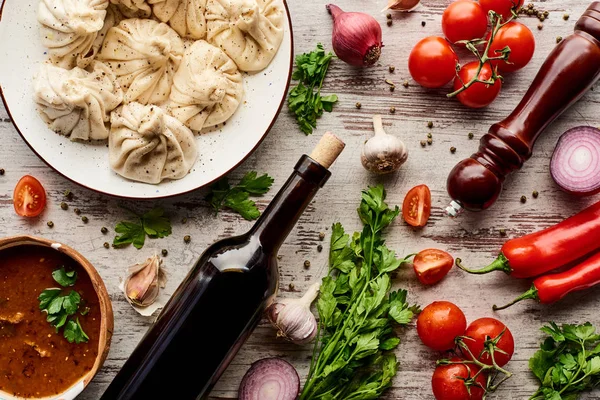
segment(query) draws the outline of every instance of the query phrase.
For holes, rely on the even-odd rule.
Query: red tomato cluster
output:
[[[449,363],[441,363],[436,367],[432,379],[432,389],[436,400],[480,400],[484,397],[487,378],[485,371],[479,372],[481,367],[468,362],[474,358],[478,360],[482,368],[493,364],[489,353],[484,347],[494,341],[496,349],[493,353],[497,367],[502,367],[510,361],[514,352],[514,339],[509,329],[501,322],[492,318],[481,318],[473,321],[468,327],[465,315],[455,304],[445,301],[438,301],[426,306],[417,319],[417,332],[422,342],[433,350],[442,351],[452,350],[456,347],[458,339],[467,346],[468,351],[462,350],[463,358],[457,357],[450,358]]]
[[[480,61],[469,62],[456,71],[460,61],[451,44],[462,47],[468,41],[490,38],[488,15],[489,11],[493,11],[502,16],[504,21],[508,21],[512,16],[523,4],[524,0],[482,0],[478,2],[470,0],[457,0],[447,7],[442,18],[442,27],[445,37],[427,37],[418,42],[412,50],[409,59],[409,70],[414,80],[422,86],[428,88],[439,88],[454,80],[453,87],[456,92],[477,76],[478,80],[456,96],[462,104],[472,108],[482,108],[492,103],[501,91],[502,81],[498,79],[491,83],[494,70],[500,73],[514,72],[526,66],[532,58],[535,48],[535,40],[530,29],[520,23],[511,21],[502,25],[496,34],[487,54],[489,58],[501,57],[508,47],[510,51],[507,60],[487,60],[480,68]]]

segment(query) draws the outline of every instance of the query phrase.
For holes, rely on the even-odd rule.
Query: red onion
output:
[[[595,194],[600,192],[600,130],[592,127],[580,126],[569,130],[561,136],[553,154],[550,167],[552,177],[559,187],[563,190],[569,193],[580,196],[585,196]]]
[[[296,400],[300,390],[300,379],[296,370],[291,364],[286,361],[279,358],[266,358],[253,363],[242,379],[239,389],[238,400]]]
[[[370,66],[376,63],[380,57],[382,45],[382,32],[380,24],[371,16],[365,13],[353,12],[344,12],[337,5],[329,4],[326,7],[333,17],[334,23],[332,38],[332,42],[333,48],[338,58],[353,66]]]

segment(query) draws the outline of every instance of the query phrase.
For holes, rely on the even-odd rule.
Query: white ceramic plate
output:
[[[113,172],[109,167],[107,145],[72,142],[67,138],[51,131],[37,114],[33,98],[32,79],[40,63],[46,59],[45,50],[41,43],[36,15],[39,0],[4,0],[0,12],[0,94],[15,126],[26,142],[36,154],[50,166],[65,177],[87,188],[110,195],[128,198],[164,198],[188,192],[210,184],[236,167],[255,150],[271,128],[285,100],[293,64],[293,46],[291,21],[285,0],[279,0],[283,6],[285,15],[284,22],[285,33],[282,45],[272,63],[262,72],[244,76],[246,94],[241,106],[222,129],[198,136],[199,159],[188,176],[180,180],[166,181],[158,185],[151,185],[129,181]]]

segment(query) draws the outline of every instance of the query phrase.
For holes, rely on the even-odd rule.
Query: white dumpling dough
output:
[[[70,136],[70,140],[103,140],[108,138],[108,129],[105,124],[109,121],[109,113],[121,104],[123,97],[122,91],[111,71],[102,63],[95,62],[91,65],[92,73],[77,67],[70,70],[55,66],[48,62],[42,64],[37,74],[34,78],[34,97],[39,114],[52,130],[66,136]]]
[[[147,19],[127,19],[109,30],[97,59],[107,64],[116,76],[125,93],[124,102],[127,103],[135,101],[145,104],[160,104],[168,100],[174,75],[181,61],[184,51],[184,45],[182,40],[176,32],[166,24]]]
[[[101,37],[98,41],[99,32],[106,26],[106,30],[110,27],[105,25],[105,19],[107,12],[108,0],[40,0],[38,7],[38,20],[41,25],[42,44],[49,49],[49,55],[52,63],[61,67],[69,69],[77,66],[84,68],[89,65],[101,44]]]
[[[185,38],[198,39],[206,39],[206,23],[204,15],[206,6],[206,0],[149,0],[155,17],[161,21],[167,23],[180,35]]]
[[[283,38],[283,10],[272,0],[207,0],[206,10],[207,32],[207,41],[223,49],[234,61],[242,71],[260,71],[267,67],[277,52]]]
[[[120,175],[131,180],[153,184],[157,184],[166,179],[180,179],[186,176],[196,161],[197,155],[196,141],[193,132],[178,120],[170,116],[162,109],[153,105],[144,105],[134,102],[123,106],[114,111],[111,116],[111,129],[109,139],[109,160],[111,168]]]
[[[220,49],[204,41],[198,40],[186,52],[180,67],[175,76],[169,102],[167,108],[169,113],[184,123],[193,130],[199,130],[219,124],[229,119],[237,109],[244,94],[243,79],[235,63]]]
[[[150,6],[146,0],[110,0],[111,3],[117,6],[118,10],[127,18],[147,18],[151,16],[152,11]]]

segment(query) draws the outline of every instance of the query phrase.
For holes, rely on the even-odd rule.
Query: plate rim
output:
[[[36,151],[26,138],[14,119],[4,95],[1,84],[0,87],[0,97],[12,124],[22,139],[36,156],[54,171],[71,182],[93,192],[113,198],[129,200],[141,200],[154,201],[164,199],[168,199],[189,194],[196,191],[207,187],[211,185],[236,169],[252,155],[258,149],[272,129],[279,117],[288,95],[289,90],[294,67],[294,40],[292,20],[290,11],[286,0],[282,0],[288,22],[290,34],[290,44],[291,48],[287,81],[283,96],[275,114],[269,125],[256,144],[240,161],[219,176],[208,182],[192,189],[173,194],[169,194],[150,197],[128,196],[110,193],[89,186],[79,182],[67,176],[52,165]],[[2,23],[2,19],[4,8],[7,2],[6,0],[0,0],[0,24]]]

